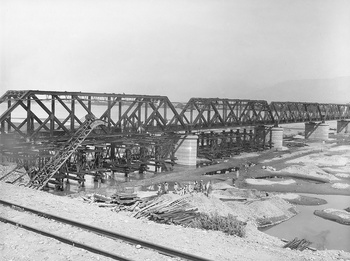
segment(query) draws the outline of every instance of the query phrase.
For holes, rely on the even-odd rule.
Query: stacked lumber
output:
[[[294,238],[294,239],[290,241],[285,245],[284,244],[283,248],[288,248],[302,251],[307,248],[308,248],[310,244],[311,246],[311,242],[304,239],[299,240],[298,238]]]
[[[188,202],[186,197],[174,199],[170,197],[158,197],[154,199],[139,205],[139,210],[132,215],[133,217],[138,218],[147,218],[154,221],[161,223],[182,225],[186,225],[190,223],[194,218],[198,216],[197,209],[190,206]]]
[[[122,193],[117,193],[109,197],[102,195],[94,193],[81,198],[85,201],[86,201],[90,203],[94,203],[96,205],[100,207],[109,207],[114,211],[118,212],[123,210],[124,211],[134,211],[140,203],[141,202],[139,198],[138,198],[136,194]]]

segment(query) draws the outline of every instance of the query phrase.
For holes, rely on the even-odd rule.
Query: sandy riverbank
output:
[[[206,257],[212,260],[335,260],[350,258],[350,254],[343,251],[320,251],[314,252],[307,250],[301,252],[281,248],[284,243],[278,239],[260,232],[253,226],[249,226],[245,237],[229,236],[220,232],[208,231],[154,223],[146,220],[137,220],[131,217],[89,204],[84,204],[77,198],[61,197],[39,191],[7,184],[0,184],[1,199],[11,201],[33,208],[39,208],[44,211],[60,215],[107,229],[137,237],[174,248]],[[88,260],[109,260],[108,258],[92,256],[88,252],[75,249],[66,245],[58,243],[54,240],[48,239],[15,227],[0,223],[1,239],[2,237],[1,250],[2,260],[73,260],[77,261]],[[146,260],[141,256],[137,256],[137,251],[135,247],[135,260]],[[75,237],[67,231],[68,237]],[[166,256],[164,260],[173,260]],[[3,209],[1,215],[6,215]],[[37,242],[33,245],[29,242]]]
[[[224,215],[231,213],[248,222],[246,237],[228,236],[220,232],[206,231],[175,226],[158,224],[145,220],[137,220],[122,213],[117,213],[91,205],[82,202],[80,197],[84,192],[68,197],[55,196],[46,192],[36,191],[27,188],[0,183],[0,198],[7,200],[13,200],[20,204],[83,221],[95,225],[136,236],[185,251],[197,253],[213,260],[284,260],[341,260],[350,259],[350,254],[343,251],[294,251],[282,248],[284,243],[280,240],[258,231],[256,226],[265,222],[273,220],[278,223],[293,216],[293,206],[289,204],[319,205],[324,203],[316,197],[299,196],[298,193],[350,195],[350,189],[345,185],[350,184],[350,178],[346,175],[349,167],[350,146],[344,144],[340,146],[332,141],[323,145],[321,150],[319,145],[313,143],[305,147],[290,148],[283,151],[268,151],[251,154],[243,154],[238,157],[223,160],[218,164],[201,168],[181,168],[170,173],[163,173],[146,179],[118,185],[114,190],[132,186],[145,188],[166,181],[170,184],[175,181],[184,184],[197,180],[212,181],[214,189],[210,195],[211,201],[210,205],[206,198],[199,197],[194,204],[201,205],[203,211],[216,210]],[[34,244],[28,253],[28,247],[23,248],[23,244],[28,245],[30,241],[36,242],[38,236],[25,231],[20,232],[20,238],[13,236],[17,229],[0,223],[3,240],[1,247],[3,256],[9,260],[30,260],[31,256],[36,257],[35,250],[44,252],[48,260],[66,260],[70,256],[74,256],[75,261],[94,259],[88,253],[74,252],[70,247],[60,244],[59,248],[72,255],[58,254],[56,250],[58,246],[53,240],[39,240],[43,245]],[[240,171],[222,174],[206,175],[203,174],[230,167],[238,167]],[[6,172],[11,166],[2,167],[2,172]],[[25,251],[13,252],[14,247]],[[224,203],[217,198],[229,200]],[[103,188],[98,193],[104,193]],[[274,219],[279,216],[279,220]],[[141,256],[138,260],[143,260]]]

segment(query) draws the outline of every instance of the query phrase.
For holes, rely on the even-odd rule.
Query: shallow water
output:
[[[84,187],[80,187],[77,181],[70,181],[70,183],[64,183],[64,191],[57,191],[49,190],[54,194],[63,196],[80,192],[95,193],[103,194],[108,195],[114,194],[117,190],[120,184],[130,181],[137,180],[141,180],[149,178],[160,174],[156,174],[149,172],[148,173],[142,174],[136,173],[132,173],[129,177],[125,177],[124,173],[115,173],[109,176],[102,180],[94,181],[94,177],[91,175],[85,175],[85,182]]]
[[[294,217],[287,221],[272,227],[261,230],[270,235],[291,240],[297,236],[299,239],[304,238],[312,242],[313,242],[312,247],[322,250],[325,249],[333,249],[342,250],[350,252],[350,226],[340,224],[336,222],[324,219],[313,214],[314,210],[321,210],[327,208],[345,209],[345,208],[350,207],[350,196],[326,195],[304,194],[300,194],[302,195],[321,198],[326,200],[329,203],[319,206],[297,206],[297,208],[300,213]]]

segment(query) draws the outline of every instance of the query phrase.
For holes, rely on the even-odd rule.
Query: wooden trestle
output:
[[[173,103],[165,96],[99,93],[40,91],[31,90],[25,91],[15,91],[11,90],[0,97],[0,158],[16,162],[26,168],[32,179],[30,186],[41,188],[49,182],[61,189],[64,178],[74,179],[83,185],[85,173],[93,173],[96,178],[107,169],[127,174],[134,171],[143,171],[153,164],[155,171],[171,169],[175,163],[175,156],[181,135],[190,133],[198,135],[198,156],[209,158],[224,157],[244,151],[264,149],[271,146],[269,142],[269,126],[285,123],[345,119],[350,119],[350,104],[332,104],[289,102],[273,102],[269,104],[263,100],[251,100],[208,98],[192,98],[186,103]],[[74,142],[81,128],[86,125],[85,115],[99,121],[99,127],[84,133],[84,138]],[[41,180],[38,176],[47,178]]]

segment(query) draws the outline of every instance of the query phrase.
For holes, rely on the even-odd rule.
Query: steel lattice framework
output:
[[[49,136],[64,135],[70,135],[83,123],[85,114],[89,114],[106,122],[106,133],[133,133],[145,131],[154,133],[159,132],[167,132],[175,130],[185,130],[187,127],[172,104],[166,96],[129,95],[125,94],[112,94],[68,92],[34,91],[7,91],[0,99],[0,103],[7,103],[7,108],[0,116],[0,127],[1,133],[6,133],[14,132],[23,137],[34,138],[46,132]],[[177,123],[169,125],[169,121]]]
[[[125,134],[146,132],[151,133],[162,133],[184,131],[198,131],[208,129],[218,129],[245,126],[268,125],[277,125],[281,123],[306,122],[311,121],[350,119],[350,104],[336,104],[293,102],[273,102],[269,104],[263,100],[251,100],[208,98],[192,98],[184,105],[174,104],[165,96],[136,95],[128,94],[100,93],[66,92],[27,90],[29,91],[7,91],[0,99],[0,134],[13,133],[24,138],[35,139],[41,137],[71,136],[83,123],[85,114],[90,114],[96,118],[104,121],[106,126],[104,130],[106,134]]]
[[[317,121],[349,119],[350,117],[350,104],[335,104],[317,103],[295,102],[271,102],[271,110],[274,120],[276,124],[282,123],[305,122]]]
[[[266,124],[273,124],[274,120],[271,113],[270,108],[267,101],[259,100],[220,99],[219,98],[191,98],[180,114],[180,116],[188,126],[195,130],[208,129],[224,128],[240,126],[248,126]]]

